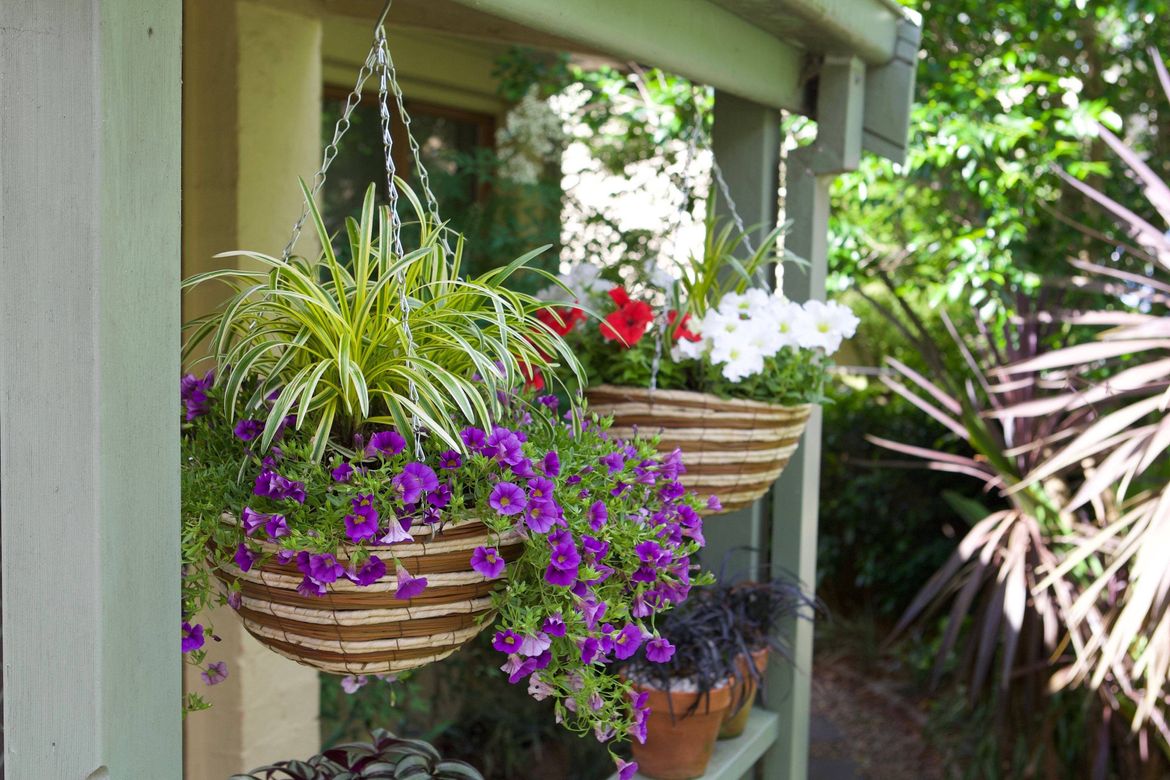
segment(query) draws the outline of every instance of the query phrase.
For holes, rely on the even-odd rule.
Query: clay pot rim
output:
[[[697,702],[701,709],[703,701],[707,701],[706,713],[697,708],[694,714],[703,714],[727,709],[731,706],[736,685],[735,676],[729,676],[722,684],[705,692],[674,690],[668,690],[645,683],[631,681],[635,690],[649,692],[653,696],[657,696],[671,699],[674,706],[670,709],[663,709],[664,714],[671,714],[671,709],[676,717],[682,712],[682,717],[687,717],[686,711]]]

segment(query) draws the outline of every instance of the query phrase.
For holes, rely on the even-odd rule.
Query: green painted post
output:
[[[181,3],[144,0],[6,0],[0,4],[0,176],[0,543],[3,610],[4,773],[10,778],[177,778],[181,776],[178,415]]]
[[[723,172],[738,211],[756,244],[776,225],[778,210],[778,182],[781,139],[779,111],[717,89],[715,100],[714,125],[712,136],[713,152]],[[739,546],[762,550],[768,537],[763,504],[757,501],[753,506],[711,519],[704,528],[708,542],[702,556],[705,566],[717,572],[723,567],[727,580],[756,576],[761,558],[761,552],[730,552]],[[729,218],[728,205],[721,194],[715,193],[720,218]]]
[[[824,299],[827,265],[830,204],[829,191],[834,177],[857,166],[861,151],[866,67],[856,58],[827,58],[821,69],[817,85],[817,142],[790,155],[786,162],[785,216],[793,225],[786,238],[786,249],[810,262],[807,270],[785,269],[784,291],[791,300]],[[811,596],[815,589],[822,416],[818,407],[811,416],[799,448],[772,491],[771,560],[776,569],[795,576]],[[772,665],[765,687],[769,703],[780,715],[781,738],[764,759],[764,775],[768,778],[807,778],[813,654],[813,623],[799,620],[789,631],[794,663]]]

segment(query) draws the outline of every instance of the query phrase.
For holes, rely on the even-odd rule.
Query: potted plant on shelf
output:
[[[613,666],[643,646],[658,646],[653,617],[685,599],[692,585],[710,579],[692,574],[691,557],[702,545],[701,499],[678,481],[685,469],[679,451],[661,454],[652,440],[625,441],[608,433],[606,420],[584,419],[579,408],[560,409],[557,396],[515,392],[534,372],[577,366],[567,346],[538,316],[550,305],[502,286],[527,257],[471,281],[458,277],[459,245],[449,257],[435,227],[418,206],[419,249],[394,252],[387,210],[375,217],[371,188],[360,220],[348,224],[350,263],[337,261],[316,209],[309,210],[324,248],[320,265],[252,255],[271,270],[214,272],[190,281],[229,280],[239,291],[220,311],[196,323],[188,349],[210,338],[214,371],[184,378],[184,631],[201,636],[211,629],[195,622],[195,614],[216,601],[233,606],[247,630],[275,651],[324,671],[346,675],[393,674],[442,659],[498,618],[493,641],[511,682],[525,681],[533,697],[555,699],[558,719],[575,732],[591,732],[601,741],[640,735],[647,710]]]
[[[428,780],[483,780],[481,773],[467,763],[443,758],[433,746],[424,741],[400,738],[384,730],[375,729],[370,743],[346,743],[326,750],[303,761],[291,760],[281,761],[258,768],[247,774],[233,775],[229,780],[359,780],[366,778]]]
[[[815,605],[802,591],[798,585],[786,577],[777,577],[770,580],[741,582],[730,585],[720,585],[703,592],[703,601],[714,609],[723,610],[731,627],[730,636],[736,648],[737,684],[742,690],[734,698],[737,705],[729,712],[719,732],[720,740],[739,737],[745,729],[758,691],[761,687],[770,656],[775,654],[790,662],[789,649],[781,634],[781,629],[787,621],[810,617]]]
[[[790,653],[779,631],[785,621],[809,616],[814,603],[788,578],[780,577],[769,580],[713,585],[696,591],[686,603],[659,620],[657,630],[673,651],[665,661],[650,648],[633,659],[624,671],[635,687],[647,696],[651,711],[644,744],[635,743],[631,748],[643,775],[661,780],[682,780],[701,776],[706,770],[717,739],[733,738],[743,734],[771,652],[788,659]]]
[[[658,627],[666,653],[649,646],[625,667],[624,673],[650,708],[643,741],[632,743],[633,756],[642,775],[659,780],[689,780],[703,775],[710,760],[719,731],[729,712],[742,705],[744,693],[741,684],[743,671],[736,663],[738,650],[732,640],[729,613],[717,607],[719,603],[697,595],[659,621]]]
[[[663,449],[681,448],[692,454],[684,484],[700,492],[717,494],[724,512],[743,507],[762,496],[780,474],[797,446],[813,404],[822,402],[831,356],[855,331],[858,320],[845,306],[835,302],[795,303],[772,291],[762,277],[781,231],[776,230],[743,261],[735,257],[744,240],[709,219],[704,254],[680,266],[680,279],[633,279],[625,283],[617,270],[578,265],[539,296],[562,305],[539,315],[571,344],[591,381],[586,393],[595,412],[613,415],[615,434],[632,437],[639,431],[658,433]],[[598,312],[600,323],[586,317],[584,311]]]

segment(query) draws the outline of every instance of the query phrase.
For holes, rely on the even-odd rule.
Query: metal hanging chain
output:
[[[690,172],[696,156],[703,118],[697,110],[694,124],[689,135],[687,149],[684,159],[682,170],[681,202],[672,231],[671,240],[672,251],[677,251],[678,241],[690,203],[693,191],[693,184]],[[664,304],[655,327],[655,349],[652,363],[649,390],[652,395],[656,391],[665,337],[668,324],[667,301],[670,291],[664,291]],[[681,317],[681,311],[676,314],[676,318]]]
[[[707,148],[712,149],[712,173],[735,224],[742,238],[743,244],[750,254],[755,254],[753,243],[738,210],[715,154],[711,143],[708,139]]]
[[[402,221],[398,212],[399,194],[393,157],[393,140],[390,121],[389,96],[392,84],[395,94],[401,93],[393,76],[392,65],[384,27],[380,20],[375,32],[376,63],[379,75],[378,105],[381,127],[391,226],[392,251],[400,258],[405,254],[402,242]],[[416,347],[410,325],[410,307],[405,288],[404,270],[400,268],[396,274],[399,292],[399,303],[402,314],[402,326],[406,341],[407,365],[413,378]],[[422,428],[416,415],[412,415],[412,429],[416,459],[421,461],[424,457]],[[408,382],[408,393],[412,404],[417,410],[420,396],[415,382],[412,377]],[[417,148],[417,144],[411,144],[412,150]],[[390,3],[385,7],[388,11]]]
[[[373,73],[376,65],[376,50],[372,48],[359,71],[355,87],[348,95],[340,118],[336,124],[331,142],[325,147],[321,166],[313,178],[313,185],[310,190],[310,195],[315,197],[325,183],[327,171],[338,154],[340,140],[350,127],[350,118],[353,111],[361,100],[364,84]],[[282,259],[287,260],[291,257],[294,248],[300,236],[309,212],[309,204],[305,201],[300,215],[294,224],[292,234],[282,253]]]

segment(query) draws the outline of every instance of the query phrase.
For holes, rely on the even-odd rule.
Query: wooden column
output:
[[[755,247],[777,225],[779,170],[781,140],[779,111],[748,101],[726,92],[716,91],[712,138],[713,152],[723,172],[738,212],[751,233]],[[765,509],[761,501],[748,508],[711,518],[704,527],[707,544],[702,556],[705,567],[717,572],[723,569],[724,579],[756,578],[768,536],[764,521]],[[722,194],[715,190],[712,194],[717,200],[717,209],[721,218],[729,218],[730,212]],[[738,547],[755,548],[758,552],[732,551]]]
[[[784,291],[791,300],[824,299],[827,267],[830,186],[837,174],[855,169],[860,158],[865,68],[857,58],[827,59],[817,80],[817,141],[789,155],[786,172],[785,218],[793,223],[786,239],[786,248],[811,263],[806,272],[791,267],[784,275]],[[821,441],[821,411],[815,409],[797,451],[772,492],[771,560],[776,571],[796,576],[810,595],[815,589]],[[789,628],[794,664],[773,663],[769,671],[766,690],[769,706],[781,715],[781,738],[765,757],[764,776],[770,778],[807,778],[810,698],[813,655],[813,624],[802,620]]]
[[[178,412],[181,16],[179,3],[147,0],[4,0],[0,5],[0,314],[0,529],[3,599],[4,774],[10,778],[179,778],[181,771]]]

